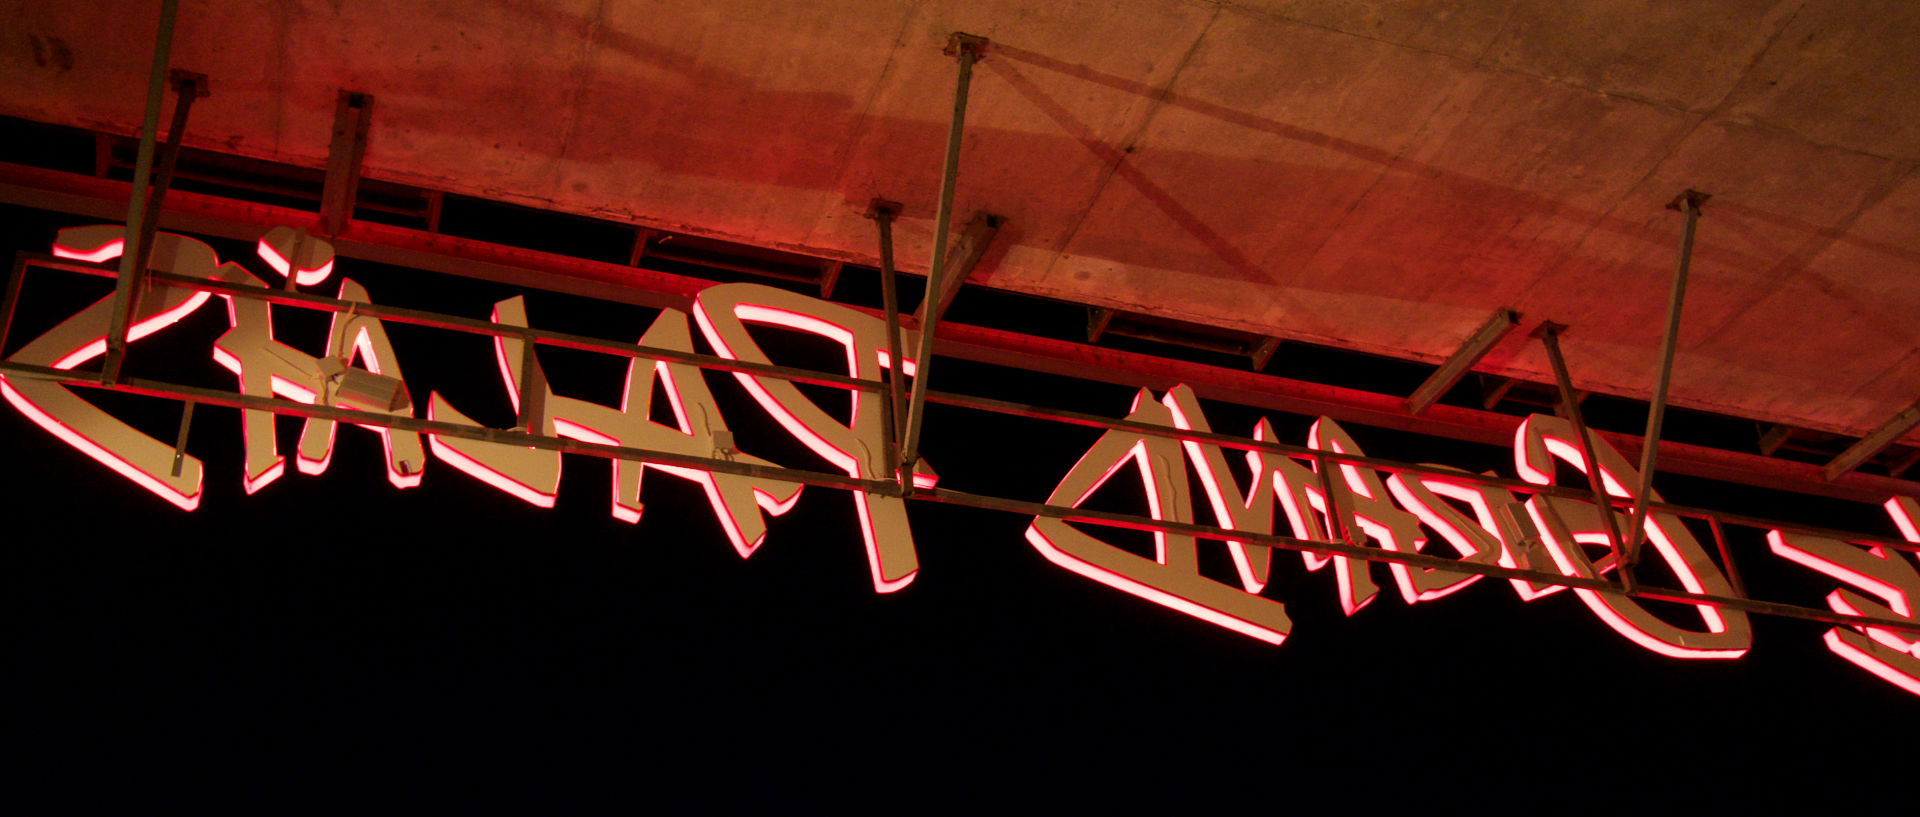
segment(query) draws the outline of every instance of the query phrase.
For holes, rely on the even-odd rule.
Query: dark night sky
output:
[[[251,498],[242,494],[238,413],[210,407],[196,413],[190,450],[208,466],[201,509],[184,514],[73,451],[9,408],[0,411],[8,467],[5,511],[13,722],[28,791],[74,810],[109,803],[214,803],[270,812],[343,801],[426,808],[470,801],[527,810],[613,802],[976,811],[1024,803],[1128,811],[1219,804],[1376,810],[1498,804],[1530,810],[1735,810],[1818,796],[1854,805],[1891,798],[1908,785],[1896,748],[1919,722],[1915,699],[1825,652],[1820,624],[1756,617],[1754,650],[1739,662],[1677,661],[1651,654],[1608,630],[1568,593],[1526,605],[1495,581],[1409,610],[1377,567],[1383,597],[1351,619],[1340,614],[1332,579],[1280,554],[1270,595],[1287,600],[1295,631],[1277,648],[1147,603],[1050,565],[1022,539],[1025,517],[921,502],[910,507],[923,570],[903,593],[873,594],[847,493],[810,488],[749,561],[736,556],[692,483],[651,473],[638,526],[608,516],[606,461],[568,456],[557,508],[538,510],[431,459],[423,486],[402,492],[385,482],[377,436],[348,428],[325,476],[288,475]],[[936,406],[925,447],[949,488],[1041,501],[1098,433]],[[511,417],[485,340],[390,326],[417,403],[436,387],[476,419],[505,426]],[[1122,417],[1130,390],[940,361],[936,387]],[[514,290],[345,261],[339,271],[367,285],[376,301],[478,317]],[[1672,500],[1891,534],[1875,508],[1773,496],[1662,477]],[[206,352],[225,312],[212,306],[135,348],[134,374],[232,388]],[[648,311],[533,293],[533,325],[630,341],[645,327]],[[1370,454],[1512,472],[1510,452],[1348,426]],[[823,464],[787,443],[728,377],[710,379],[745,449],[800,468]],[[1734,543],[1743,569],[1775,599],[1816,605],[1829,586],[1778,562],[1750,530]],[[109,287],[100,279],[64,287],[35,272],[10,348]],[[624,363],[542,351],[557,393],[613,403]],[[61,219],[9,209],[5,249],[44,249]],[[150,400],[100,399],[168,440],[178,409]],[[313,346],[325,320],[275,309],[283,341]],[[1215,429],[1245,435],[1257,414],[1209,404]],[[1308,418],[1273,416],[1283,441],[1303,442]],[[224,257],[266,274],[244,246],[214,241]],[[298,421],[282,420],[282,452],[292,451]]]

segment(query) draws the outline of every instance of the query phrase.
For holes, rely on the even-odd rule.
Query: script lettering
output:
[[[1745,611],[1706,604],[1693,605],[1708,629],[1704,632],[1681,628],[1663,621],[1620,592],[1573,588],[1577,596],[1610,627],[1646,649],[1677,658],[1739,658],[1751,644],[1751,626]],[[1547,552],[1563,575],[1598,579],[1613,555],[1597,560],[1589,559],[1581,545],[1591,542],[1581,536],[1597,527],[1598,513],[1615,513],[1578,500],[1540,495],[1528,500],[1525,507],[1542,534]],[[1736,595],[1726,577],[1676,515],[1658,510],[1646,516],[1646,539],[1689,592],[1730,597]],[[1570,463],[1584,475],[1587,468],[1570,421],[1534,414],[1516,431],[1515,464],[1523,479],[1536,484],[1552,484],[1554,457]],[[1589,432],[1606,490],[1615,497],[1631,498],[1625,484],[1638,481],[1638,472],[1599,435]],[[1649,498],[1660,501],[1657,491]]]
[[[1071,571],[1136,596],[1275,645],[1281,643],[1292,627],[1283,604],[1201,576],[1194,536],[1155,531],[1157,559],[1147,559],[1107,543],[1057,518],[1040,516],[1031,523],[1025,536],[1048,560]],[[1191,523],[1191,493],[1177,440],[1116,429],[1102,435],[1057,486],[1047,502],[1077,507],[1129,462],[1137,464],[1154,520]],[[1173,413],[1143,390],[1136,398],[1128,421],[1174,426]]]
[[[695,300],[694,316],[706,338],[720,357],[763,364],[772,362],[747,329],[748,322],[776,326],[818,335],[840,343],[845,348],[848,376],[877,381],[887,348],[885,321],[849,308],[766,286],[747,284],[723,284],[704,289]],[[851,421],[842,425],[787,380],[736,372],[736,377],[761,406],[800,442],[847,474],[858,479],[892,479],[885,466],[886,432],[877,401],[887,398],[875,392],[852,390]],[[879,492],[853,491],[875,591],[885,593],[901,589],[911,582],[920,568],[903,498]],[[912,475],[917,486],[930,487],[931,471]],[[911,375],[911,357],[900,364]]]

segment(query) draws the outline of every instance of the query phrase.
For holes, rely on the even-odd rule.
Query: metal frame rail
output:
[[[1638,599],[1709,606],[1835,624],[1920,632],[1920,622],[1851,615],[1798,605],[1697,593],[1636,583],[1630,587],[1607,580],[1473,563],[1416,552],[1386,550],[1346,541],[1316,541],[941,489],[918,488],[888,479],[859,479],[840,474],[585,442],[530,433],[524,427],[500,429],[368,412],[131,377],[109,384],[93,373],[0,361],[0,375],[49,381],[64,385],[296,416],[617,459],[691,467],[707,471],[875,493],[1092,524],[1232,540],[1288,550],[1324,554],[1599,591]],[[737,372],[860,391],[888,391],[887,383],[783,366],[759,364],[442,314],[152,272],[149,286],[182,288],[329,312],[351,312],[369,317],[472,334],[521,338],[536,344],[687,364],[706,370]],[[1245,450],[1266,451],[1312,461],[1318,473],[1327,474],[1338,463],[1393,473],[1427,474],[1524,493],[1591,499],[1590,492],[1434,467],[1142,423],[961,395],[927,392],[928,402],[1090,427],[1128,431]],[[1919,553],[1920,545],[1901,540],[1664,503],[1647,503],[1648,508],[1706,522],[1735,587],[1743,590],[1722,526],[1780,529]],[[4,349],[27,268],[39,266],[99,276],[116,275],[111,266],[24,252],[16,258],[0,311],[0,350]],[[1609,500],[1616,510],[1633,507],[1629,500]]]

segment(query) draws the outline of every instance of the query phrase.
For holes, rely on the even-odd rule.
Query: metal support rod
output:
[[[1700,215],[1700,206],[1709,196],[1689,188],[1669,204],[1667,208],[1681,211],[1686,218],[1669,299],[1667,320],[1653,398],[1650,406],[1639,468],[1640,482],[1633,496],[1634,509],[1626,540],[1625,567],[1637,563],[1639,547],[1644,540],[1644,524],[1648,510],[1663,418],[1669,391],[1697,221]]]
[[[287,273],[281,288],[288,292],[296,292],[298,275],[302,259],[304,259],[308,233],[304,227],[294,227],[293,232],[293,239],[287,250]]]
[[[1824,473],[1827,480],[1831,481],[1851,471],[1895,442],[1915,427],[1920,425],[1920,402],[1916,402],[1903,410],[1881,426],[1852,445],[1825,466]]]
[[[141,257],[138,237],[145,234],[149,214],[147,208],[160,111],[166,87],[171,44],[179,0],[162,0],[143,121],[126,221],[126,237],[137,246],[124,246],[119,260],[117,281],[102,377],[109,383],[118,379],[121,359],[124,354],[136,290],[136,277],[141,271],[136,262]]]
[[[1418,415],[1449,391],[1475,364],[1517,325],[1518,313],[1510,309],[1503,308],[1498,310],[1484,323],[1425,381],[1418,387],[1409,399],[1409,413]]]
[[[936,298],[945,283],[945,266],[952,208],[972,67],[985,43],[985,39],[955,32],[950,38],[947,51],[958,58],[959,66],[953,109],[947,141],[940,193],[935,216],[935,235],[931,252],[931,264],[926,298]],[[935,327],[939,316],[931,312],[920,323],[916,365],[903,440],[901,471],[912,474],[918,458],[918,442],[923,430],[926,391],[933,355]]]
[[[1351,539],[1345,523],[1345,517],[1340,508],[1331,472],[1333,468],[1338,467],[1323,456],[1316,455],[1314,461],[1317,472],[1328,522],[1327,534],[1330,540],[1351,543]],[[1340,479],[1344,480],[1344,473]]]
[[[1578,396],[1573,387],[1557,337],[1566,327],[1558,323],[1546,322],[1534,332],[1546,348],[1568,418],[1578,438],[1587,476],[1595,504],[1614,555],[1616,567],[1626,589],[1631,593],[1635,587],[1629,564],[1625,560],[1623,542],[1595,452],[1594,446],[1580,410]],[[1573,543],[1562,543],[1569,547],[1578,546]]]
[[[904,418],[901,384],[905,381],[903,353],[900,344],[900,318],[897,283],[893,254],[892,222],[901,210],[901,204],[876,198],[870,205],[870,215],[878,226],[880,270],[884,308],[886,316],[887,348],[891,372],[887,379],[887,393],[881,402],[883,421],[887,439],[885,456],[888,473],[901,487],[904,494],[911,477],[900,469],[901,448],[900,423]]]
[[[184,401],[171,464],[171,475],[176,477],[180,476],[183,468],[184,452],[188,439],[190,427],[196,405],[196,401],[189,399]]]
[[[1718,518],[1709,516],[1707,520],[1718,551],[1721,556],[1723,565],[1735,595],[1746,597],[1748,593],[1728,546],[1722,524]]]
[[[522,344],[517,401],[519,412],[517,427],[528,434],[542,434],[545,428],[545,399],[548,391],[544,373],[539,364],[536,354],[537,336],[530,331],[521,335]]]
[[[611,445],[377,412],[372,412],[133,378],[119,384],[106,384],[70,371],[0,361],[0,374],[84,388],[96,388],[235,408],[266,410],[290,416],[316,418],[426,434],[640,462],[682,466],[722,474],[731,474],[856,491],[885,491],[890,483],[833,473],[754,464],[718,458]],[[1470,562],[1413,551],[1395,551],[1344,542],[1324,542],[1195,524],[1158,520],[1147,517],[935,489],[915,490],[910,498],[1101,525],[1239,541],[1296,551],[1329,553],[1369,561],[1450,570],[1561,586],[1623,592],[1608,580]],[[1794,605],[1655,587],[1625,589],[1629,597],[1680,603],[1696,604],[1847,625],[1881,627],[1907,632],[1920,631],[1920,622],[1848,614]]]
[[[25,255],[16,255],[6,287],[4,297],[0,297],[0,359],[5,359],[7,350],[6,342],[10,334],[12,321],[28,265]]]
[[[137,285],[144,282],[144,276],[150,266],[159,215],[163,208],[176,168],[187,122],[194,99],[207,95],[206,78],[202,75],[174,70],[169,75],[176,94],[176,101],[166,143],[160,148],[157,171],[148,198],[146,209],[148,215],[136,245],[138,255],[134,268],[138,277],[130,310],[137,309],[139,297],[144,294]]]

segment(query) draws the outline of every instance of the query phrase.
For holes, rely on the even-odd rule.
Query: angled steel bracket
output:
[[[341,90],[338,95],[321,202],[322,228],[327,236],[338,236],[352,219],[369,133],[374,98],[371,94]]]
[[[1828,463],[1825,468],[1826,479],[1831,481],[1849,472],[1879,453],[1920,424],[1920,401],[1904,409],[1878,428],[1859,440]]]
[[[1005,219],[992,213],[981,212],[975,214],[947,255],[942,284],[937,291],[929,287],[928,293],[918,306],[913,316],[916,321],[925,323],[930,310],[936,318],[943,315],[990,246]]]
[[[1547,352],[1561,396],[1564,413],[1572,425],[1579,441],[1591,492],[1614,556],[1617,571],[1627,592],[1634,592],[1631,564],[1626,561],[1624,545],[1597,460],[1591,436],[1581,413],[1579,396],[1574,389],[1557,337],[1568,328],[1561,324],[1546,321],[1532,335],[1541,340]],[[1578,547],[1570,542],[1562,545],[1569,547]]]
[[[1408,401],[1410,414],[1418,415],[1447,392],[1489,351],[1513,329],[1518,325],[1519,314],[1512,309],[1497,309],[1489,319],[1473,332],[1463,344],[1424,382],[1418,387]]]
[[[909,483],[908,475],[900,469],[901,444],[900,425],[905,413],[901,384],[905,379],[900,342],[901,332],[896,272],[894,268],[892,224],[902,210],[901,203],[877,198],[871,201],[866,216],[876,222],[878,230],[880,268],[886,324],[890,372],[887,378],[887,393],[881,401],[883,425],[887,442],[885,456],[886,470],[903,496]]]

